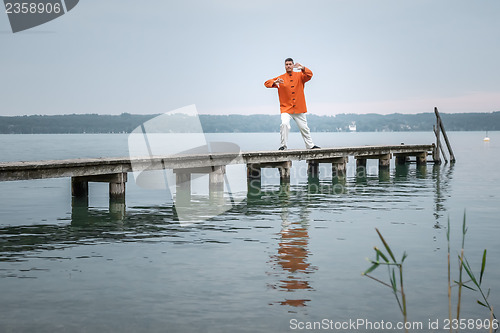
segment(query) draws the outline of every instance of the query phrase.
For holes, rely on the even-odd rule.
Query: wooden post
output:
[[[416,160],[417,166],[421,166],[426,165],[427,161],[427,152],[424,152],[417,155],[416,156]]]
[[[434,156],[433,157],[434,162],[437,164],[441,164],[440,151],[442,151],[442,148],[440,138],[440,123],[439,125],[440,120],[439,117],[436,116],[436,124],[433,128],[436,138],[436,146],[433,152]]]
[[[125,184],[127,181],[127,172],[123,173],[104,174],[88,176],[84,176],[72,177],[72,195],[78,197],[88,196],[88,182],[105,182],[109,183],[109,196],[111,200],[125,201]]]
[[[109,180],[109,194],[110,200],[115,201],[125,202],[125,186],[127,179],[127,173],[117,173],[119,174],[115,174],[113,178]]]
[[[71,181],[72,185],[73,207],[78,207],[78,209],[73,209],[73,213],[77,211],[84,212],[85,208],[81,207],[88,207],[88,182],[107,182],[109,185],[109,209],[112,217],[121,220],[124,218],[126,210],[125,201],[125,193],[127,178],[127,173],[102,174],[98,175],[72,177]],[[86,203],[83,201],[75,201],[75,199],[86,200]],[[75,216],[82,216],[84,215],[75,213]],[[83,205],[79,203],[84,202]]]
[[[389,169],[390,166],[391,156],[392,158],[391,154],[384,154],[386,155],[381,155],[379,158],[379,170],[382,169]]]
[[[452,163],[456,162],[456,160],[449,141],[445,130],[443,125],[442,120],[438,111],[437,107],[434,108],[434,109],[436,116],[438,120],[438,126],[441,130],[443,132],[443,136],[449,152],[450,156],[450,162]]]
[[[355,157],[356,159],[356,168],[366,168],[367,160],[366,158],[362,157]]]
[[[356,177],[363,178],[367,177],[366,176],[366,169],[367,159],[363,157],[355,157],[356,159]]]
[[[436,144],[433,151],[433,159],[436,164],[440,164],[441,162],[440,153],[441,153],[446,163],[448,162],[443,146],[440,140],[440,127],[438,124],[438,127],[434,126],[433,127],[434,132],[436,137]]]
[[[313,160],[309,160],[308,163],[308,176],[311,177],[319,177],[319,164],[317,161]]]
[[[72,196],[81,198],[84,197],[88,197],[88,181],[86,178],[80,177],[72,177],[71,180],[71,184]]]
[[[280,182],[290,182],[291,169],[292,163],[291,161],[285,161],[287,162],[283,162],[278,168],[280,175]]]
[[[176,205],[185,205],[190,203],[191,197],[191,173],[187,172],[183,172],[180,170],[176,170]]]
[[[344,178],[346,174],[346,171],[347,157],[341,157],[336,159],[332,160],[332,178]]]
[[[209,191],[212,192],[223,192],[224,188],[224,184],[225,166],[214,166],[216,167],[212,167],[213,171],[209,173]]]
[[[396,165],[404,165],[409,161],[409,157],[407,155],[401,154],[397,154],[396,157]]]
[[[261,180],[261,168],[260,164],[247,164],[247,179],[248,181],[253,180]]]
[[[447,158],[442,144],[440,144],[440,150],[443,157],[445,161],[445,163],[448,163],[448,159]],[[440,163],[441,163],[440,159],[439,162]]]

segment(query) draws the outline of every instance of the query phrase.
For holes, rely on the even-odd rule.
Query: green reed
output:
[[[390,247],[378,229],[376,227],[376,232],[378,233],[379,237],[382,242],[387,253],[387,255],[377,247],[374,247],[376,258],[375,260],[369,260],[372,264],[362,275],[366,276],[392,289],[392,291],[396,299],[401,312],[404,318],[404,323],[407,324],[407,315],[406,296],[404,291],[403,270],[403,264],[408,255],[404,252],[400,262],[397,261]],[[368,274],[370,273],[381,265],[386,266],[388,270],[389,279],[389,283],[384,282]],[[398,284],[398,280],[396,277],[396,270],[399,272],[399,287]],[[408,331],[405,327],[406,333]]]
[[[485,292],[482,288],[482,284],[486,266],[487,249],[484,250],[482,258],[479,279],[475,275],[470,264],[465,255],[465,240],[467,232],[466,215],[464,211],[462,230],[462,241],[460,253],[458,256],[458,281],[454,280],[452,286],[451,271],[450,226],[450,221],[448,218],[448,227],[446,235],[448,247],[447,249],[448,293],[448,306],[450,323],[454,320],[452,310],[452,287],[458,287],[457,298],[456,321],[458,322],[460,318],[460,314],[463,288],[478,292],[480,293],[482,300],[477,300],[478,304],[488,309],[490,314],[490,324],[489,331],[493,332],[493,319],[497,320],[492,307],[488,300],[490,289]],[[407,315],[406,296],[404,291],[403,274],[403,264],[407,256],[406,252],[403,253],[402,259],[398,262],[390,247],[378,229],[376,228],[377,233],[384,246],[386,253],[374,246],[376,260],[369,259],[371,265],[362,275],[370,278],[385,286],[391,288],[404,319],[405,325],[407,322]],[[388,267],[389,283],[383,281],[368,274],[382,265]],[[464,281],[465,274],[470,280]],[[398,271],[399,279],[395,278]],[[450,332],[452,332],[452,325],[450,325]],[[470,287],[471,282],[474,286]],[[409,330],[405,329],[406,333]]]
[[[481,262],[481,266],[479,275],[479,279],[477,279],[468,260],[464,254],[465,250],[465,238],[468,229],[466,225],[466,213],[464,213],[462,228],[462,246],[459,256],[458,254],[459,276],[459,280],[454,282],[458,287],[458,294],[456,320],[459,321],[460,315],[460,311],[462,291],[462,287],[475,291],[480,293],[482,300],[475,300],[478,304],[488,309],[490,313],[491,322],[496,318],[492,307],[488,301],[488,299],[490,292],[489,288],[485,295],[485,291],[481,287],[486,266],[487,249],[484,250]],[[451,303],[451,282],[450,273],[448,273],[448,284],[449,312],[450,321],[452,320]],[[448,218],[447,243],[448,241],[448,272],[450,272],[450,222]],[[463,282],[463,273],[464,270],[470,280]],[[492,332],[493,325],[490,325],[490,332]],[[471,287],[468,283],[472,283],[475,287]],[[450,327],[450,333],[452,330]]]

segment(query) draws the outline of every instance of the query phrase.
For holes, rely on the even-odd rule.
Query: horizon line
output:
[[[61,116],[83,116],[87,115],[102,116],[120,116],[124,115],[139,116],[152,116],[159,115],[165,113],[151,113],[147,114],[123,112],[119,114],[103,113],[76,113],[54,114],[35,114],[13,115],[0,115],[0,117],[25,117],[40,116],[44,117]],[[367,113],[339,113],[327,115],[323,114],[318,114],[307,112],[308,116],[327,117],[334,117],[338,115],[378,115],[382,116],[399,115],[411,115],[434,114],[434,112],[427,112],[407,113],[395,112],[386,114],[382,113],[371,112]],[[200,116],[279,116],[280,113],[275,114],[263,113],[243,114],[237,113],[226,114],[206,113],[199,113]],[[500,109],[495,111],[483,112],[448,112],[440,111],[440,114],[446,114],[450,115],[461,114],[491,114],[495,113],[500,112]]]

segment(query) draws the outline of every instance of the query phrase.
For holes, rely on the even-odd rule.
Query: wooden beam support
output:
[[[282,163],[278,168],[280,176],[280,181],[283,182],[290,182],[291,172],[292,161],[285,161],[287,162],[282,162]]]
[[[387,155],[380,156],[379,159],[379,170],[383,169],[388,170],[390,166],[390,163],[392,156],[391,154],[385,154]]]
[[[319,167],[319,162],[315,160],[310,160],[308,161],[307,162],[308,166],[307,173],[309,177],[313,177],[314,178],[319,177],[319,172],[320,174]]]
[[[88,197],[88,181],[86,180],[82,180],[81,177],[72,177],[71,180],[71,188],[72,196],[80,198],[84,197]]]
[[[109,190],[110,200],[114,201],[125,202],[125,190],[126,186],[125,185],[127,181],[127,173],[119,173],[121,174],[117,174],[110,178],[109,185]]]
[[[260,164],[257,164],[253,163],[251,164],[247,164],[247,179],[248,181],[255,180],[261,181],[261,168]]]
[[[361,179],[366,178],[366,171],[367,159],[363,157],[355,157],[356,159],[356,177]]]
[[[290,171],[292,165],[292,161],[287,160],[287,161],[274,162],[256,163],[251,163],[247,164],[247,181],[256,180],[261,180],[261,168],[278,168],[280,176],[280,181],[289,181],[291,172]]]
[[[408,161],[409,163],[409,156],[405,154],[395,154],[396,160],[396,165],[405,165]]]
[[[366,170],[367,160],[367,159],[363,157],[357,157],[356,155],[355,159],[356,157],[356,166],[357,170],[359,168],[365,168]]]
[[[177,205],[185,205],[190,203],[191,197],[191,173],[185,172],[187,173],[181,172],[176,172],[176,196],[175,200]]]
[[[423,152],[416,156],[416,162],[418,166],[422,166],[427,164],[427,152]]]
[[[211,172],[209,174],[209,191],[212,192],[223,192],[224,190],[224,180],[225,176],[226,168],[225,166],[216,166],[218,167],[213,167]]]
[[[442,132],[446,144],[450,155],[450,162],[452,163],[456,162],[456,160],[450,143],[445,129],[437,107],[435,107],[434,110],[435,114],[437,118],[437,122],[438,126]]]
[[[346,176],[347,164],[348,157],[340,157],[342,158],[338,158],[331,161],[332,165],[332,178],[343,178]]]
[[[127,181],[127,173],[117,173],[113,174],[109,174],[88,176],[79,176],[71,178],[72,196],[77,197],[84,197],[88,196],[88,182],[105,182],[109,183],[109,193],[110,199],[114,200],[125,201],[125,184]]]

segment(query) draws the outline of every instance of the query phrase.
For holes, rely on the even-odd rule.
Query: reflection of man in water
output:
[[[295,273],[307,273],[310,268],[310,263],[306,262],[309,254],[307,248],[309,238],[307,229],[303,227],[295,227],[290,229],[286,228],[281,231],[281,239],[279,243],[278,254],[278,263],[284,271],[289,272],[287,278],[280,281],[280,288],[290,292],[306,289],[311,289],[308,281],[295,276]],[[287,299],[279,304],[294,306],[305,306],[308,299]]]
[[[311,70],[298,63],[294,63],[292,58],[285,59],[285,67],[286,73],[272,79],[268,80],[264,83],[267,88],[277,88],[280,102],[281,122],[280,132],[281,140],[281,145],[278,150],[283,150],[287,149],[287,142],[290,129],[290,120],[293,118],[299,128],[307,149],[313,149],[320,148],[313,143],[305,114],[307,110],[304,93],[304,84],[312,78],[313,74]],[[294,71],[296,68],[298,72]]]
[[[311,273],[315,268],[308,261],[309,254],[308,245],[309,242],[307,209],[304,205],[301,210],[299,222],[290,222],[289,217],[289,204],[288,200],[282,200],[282,228],[278,245],[278,255],[275,257],[277,266],[280,267],[285,275],[276,286],[279,289],[288,292],[297,292],[303,290],[312,290],[307,277],[305,274]],[[284,301],[280,301],[279,304],[300,307],[306,306],[306,302],[311,300],[302,298],[294,299],[288,298]]]

